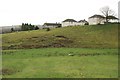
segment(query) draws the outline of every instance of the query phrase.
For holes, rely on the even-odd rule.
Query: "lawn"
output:
[[[3,78],[117,78],[118,76],[118,50],[116,49],[100,49],[86,48],[88,49],[82,48],[42,48],[40,49],[30,49],[12,50],[3,50]],[[73,54],[73,56],[69,56],[69,54]]]

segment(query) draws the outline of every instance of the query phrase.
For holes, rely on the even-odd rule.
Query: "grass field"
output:
[[[19,50],[7,50],[3,51],[3,78],[117,78],[118,76],[118,54],[117,49],[92,49],[74,48],[48,48],[44,49],[37,49]],[[67,54],[74,54],[74,56],[70,56]]]
[[[49,31],[48,32],[44,29],[45,30],[41,30],[29,31],[19,32],[4,34],[2,35],[3,41],[3,49],[14,49],[37,48],[46,48],[53,47],[51,48],[58,47],[66,47],[83,48],[117,48],[118,46],[118,24],[109,24],[107,25],[97,25],[93,26],[87,25],[89,26],[78,26],[70,27],[58,28],[52,29]]]
[[[3,50],[2,55],[2,59],[3,57],[2,64],[3,68],[0,71],[4,72],[3,73],[2,77],[5,78],[117,78],[118,76],[118,28],[118,24],[108,24],[104,25],[99,25],[89,26],[91,25],[81,26],[68,27],[60,28],[54,28],[49,31],[46,31],[46,29],[41,30],[25,31],[10,33],[5,34],[0,34],[0,36],[2,35],[2,40],[3,38],[2,45]],[[74,56],[69,56],[69,54],[71,54]]]

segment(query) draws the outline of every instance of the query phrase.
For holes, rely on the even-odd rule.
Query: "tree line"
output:
[[[34,30],[38,30],[40,28],[37,26],[26,23],[22,23],[21,27],[21,31],[25,31]],[[13,28],[11,28],[11,32],[15,32],[16,30]]]
[[[21,30],[23,31],[34,30],[38,30],[40,28],[37,26],[26,23],[22,23]]]

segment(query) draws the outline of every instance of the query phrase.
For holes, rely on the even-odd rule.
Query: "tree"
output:
[[[11,32],[15,31],[14,30],[14,28],[11,28]]]
[[[85,25],[89,25],[88,21],[87,23],[86,21]]]
[[[38,30],[40,28],[37,26],[36,25],[35,30]]]
[[[23,31],[34,30],[35,28],[35,26],[27,23],[23,24],[25,23],[22,23],[22,28],[21,26],[22,30]]]
[[[104,7],[100,9],[100,10],[105,17],[106,21],[107,24],[109,20],[109,16],[115,16],[115,12],[112,10],[107,6]]]

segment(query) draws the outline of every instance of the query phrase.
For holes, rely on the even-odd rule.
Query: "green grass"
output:
[[[105,25],[96,25],[92,26],[88,25],[84,26],[80,26],[68,27],[51,29],[50,31],[46,31],[45,29],[41,30],[27,31],[16,32],[12,33],[4,34],[0,34],[0,36],[2,35],[2,43],[3,53],[2,58],[3,56],[2,67],[3,73],[2,77],[5,78],[117,78],[118,76],[118,49],[117,51],[118,45],[118,24],[107,24]],[[70,56],[67,54],[72,54],[75,56]]]
[[[26,31],[12,33],[4,34],[2,35],[3,41],[3,49],[18,49],[33,48],[37,48],[60,47],[65,47],[88,48],[117,48],[118,46],[118,24],[107,24],[105,25],[101,25],[89,26],[91,25],[85,26],[80,26],[68,27],[52,29],[49,31],[48,32],[44,29],[45,30]],[[62,36],[65,38],[57,37],[55,36]]]
[[[4,73],[3,78],[117,78],[118,76],[118,54],[117,56],[118,50],[116,49],[93,49],[75,48],[46,48],[41,49],[36,49],[18,50],[4,50],[3,53],[3,70],[9,70],[5,72]],[[74,54],[74,56],[68,56],[69,52],[70,54]],[[87,55],[84,55],[82,54],[86,54]],[[96,55],[93,55],[94,54]]]

